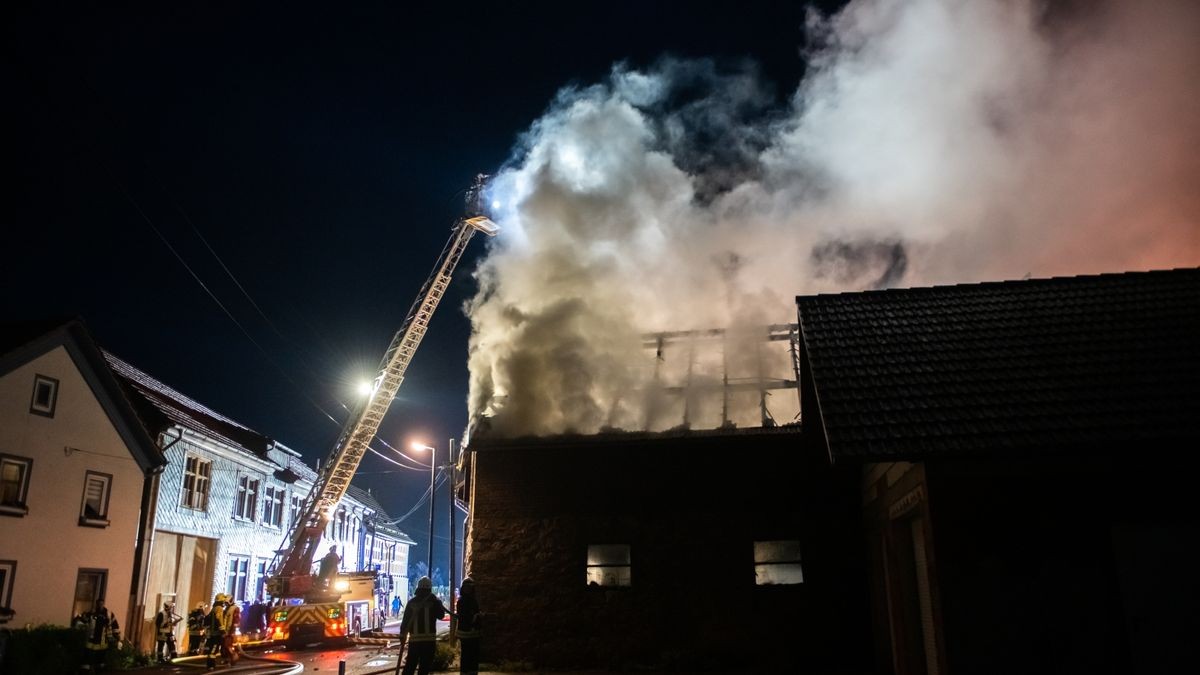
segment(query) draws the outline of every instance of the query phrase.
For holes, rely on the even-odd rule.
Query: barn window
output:
[[[618,587],[626,587],[631,586],[631,566],[630,545],[622,545],[606,544],[604,545],[588,545],[587,557],[586,581],[589,586]]]
[[[795,540],[754,541],[754,560],[756,585],[789,585],[800,584],[804,582],[801,560],[801,551],[800,542]]]

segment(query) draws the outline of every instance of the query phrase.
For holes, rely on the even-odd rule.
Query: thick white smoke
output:
[[[750,65],[720,68],[709,62],[666,60],[645,71],[618,65],[605,83],[564,90],[524,137],[512,164],[495,178],[496,218],[505,229],[478,270],[481,290],[468,309],[474,328],[470,354],[470,413],[492,414],[491,427],[503,435],[592,432],[606,427],[660,429],[678,425],[685,404],[693,427],[720,424],[722,400],[662,392],[655,376],[678,384],[690,360],[694,385],[760,371],[757,333],[729,341],[724,356],[667,354],[659,363],[638,337],[645,332],[794,322],[794,295],[818,292],[1195,265],[1200,262],[1200,55],[1200,3],[1156,1],[1054,6],[1019,0],[860,0],[832,17],[811,17],[809,74],[786,106],[776,105]],[[756,394],[735,400],[729,418],[740,424],[758,423]],[[768,404],[781,423],[794,415],[795,399],[777,394]],[[773,377],[789,376],[786,354],[777,349],[766,356]]]

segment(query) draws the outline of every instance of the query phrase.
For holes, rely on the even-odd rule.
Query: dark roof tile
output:
[[[902,457],[1056,446],[1098,442],[1118,443],[1134,440],[1200,440],[1200,352],[1193,345],[1200,341],[1200,269],[1181,269],[799,297],[797,303],[807,362],[819,398],[819,421],[824,425],[832,455]]]

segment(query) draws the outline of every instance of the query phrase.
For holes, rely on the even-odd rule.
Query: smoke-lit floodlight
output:
[[[491,202],[491,206],[493,210],[498,210],[501,206],[501,202],[498,200],[494,200]]]
[[[425,445],[419,442],[413,441],[410,446],[412,450],[419,451],[434,451],[433,447]]]
[[[334,584],[334,589],[340,592],[344,592],[350,590],[350,583],[348,579],[344,578],[338,578]]]
[[[357,393],[361,396],[368,396],[372,394],[374,390],[372,383],[368,381],[361,381],[356,388]]]

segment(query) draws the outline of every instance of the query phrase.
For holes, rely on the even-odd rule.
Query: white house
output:
[[[154,523],[148,548],[148,572],[144,580],[133,639],[147,649],[153,644],[153,618],[164,601],[172,601],[181,616],[201,602],[210,602],[217,592],[226,593],[241,604],[269,599],[264,588],[275,556],[311,490],[317,472],[304,464],[299,453],[190,398],[113,355],[105,353],[106,362],[124,386],[136,411],[159,442],[168,465],[155,480],[148,518]],[[407,593],[407,576],[401,571],[407,567],[408,547],[416,543],[394,527],[386,527],[387,515],[370,494],[352,486],[337,508],[318,550],[324,552],[330,544],[338,546],[343,571],[378,569],[383,574],[375,601],[389,603],[391,587]],[[349,612],[361,616],[364,628],[374,624],[364,607],[355,606]],[[184,624],[177,626],[177,642],[183,646]]]
[[[99,598],[127,627],[139,569],[137,561],[144,528],[141,505],[150,483],[166,462],[141,423],[81,321],[67,320],[0,326],[0,605],[14,610],[13,625],[69,624],[73,616],[90,609]]]

